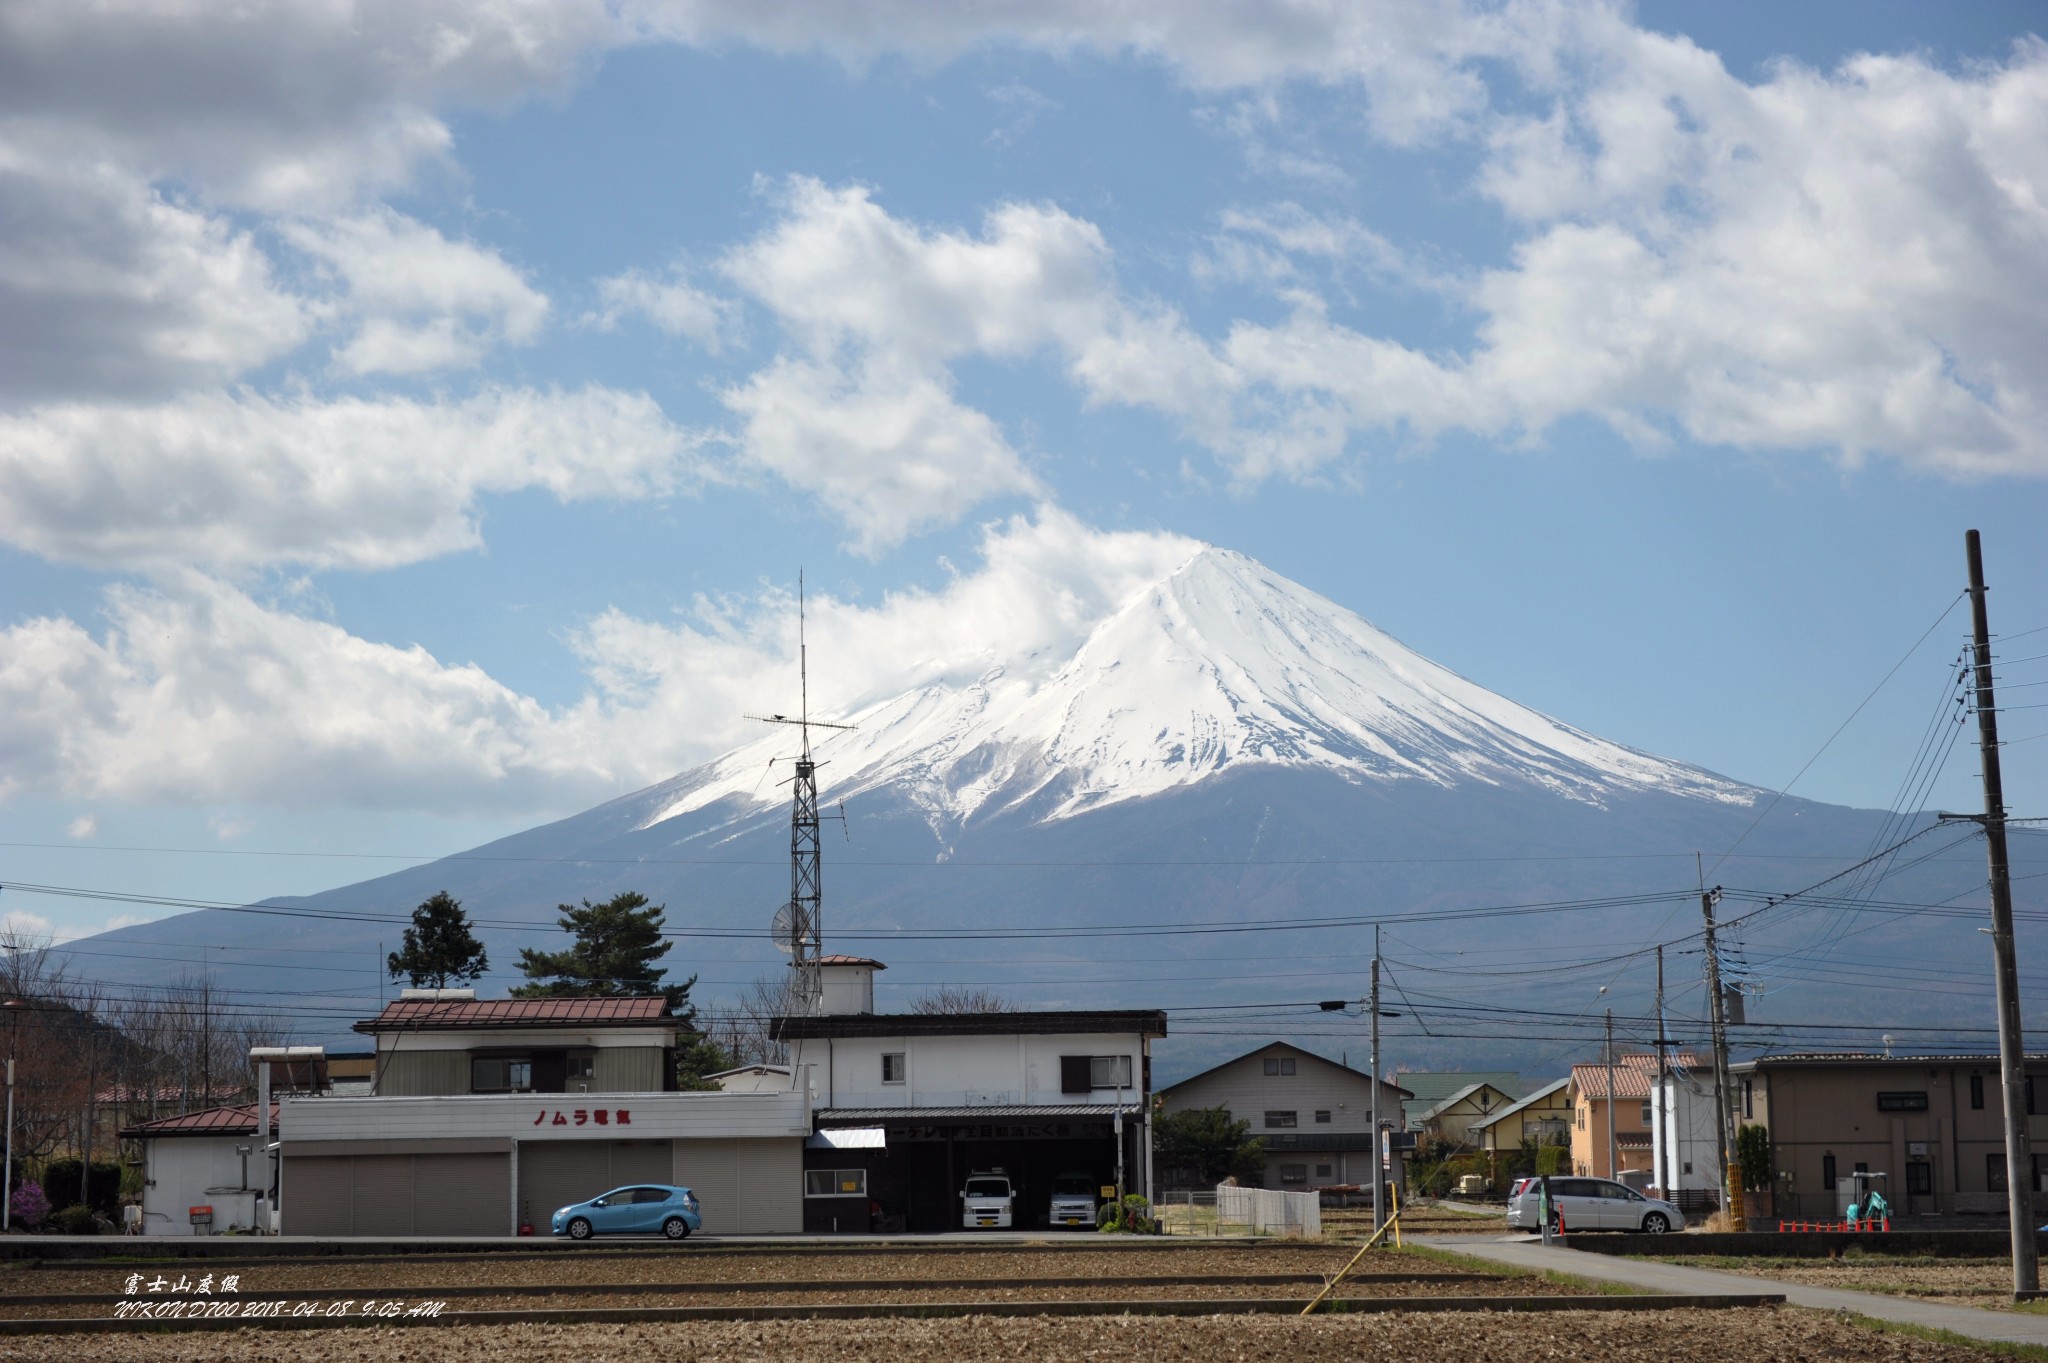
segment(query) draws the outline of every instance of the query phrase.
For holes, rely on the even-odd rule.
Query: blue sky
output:
[[[1962,531],[1984,531],[1999,632],[2048,627],[2048,58],[2031,5],[1454,6],[582,3],[394,6],[12,7],[0,20],[0,876],[19,925],[70,935],[153,910],[20,891],[19,882],[208,901],[317,890],[570,812],[684,769],[746,736],[744,713],[793,703],[791,588],[802,565],[816,605],[815,694],[827,709],[1079,640],[1093,620],[1200,540],[1250,553],[1489,687],[1607,737],[1775,789],[1791,779],[1902,658],[1898,672],[1798,782],[1805,797],[1890,805],[1964,637]],[[2047,813],[2047,708],[2005,716],[2014,810]],[[2009,704],[2048,703],[2047,631],[2005,650]],[[1976,761],[1964,747],[1934,789],[1937,805],[1975,808]]]

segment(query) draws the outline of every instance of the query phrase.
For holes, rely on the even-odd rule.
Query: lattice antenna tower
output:
[[[776,912],[770,929],[774,942],[791,956],[793,1012],[813,1013],[818,1010],[822,992],[819,970],[822,938],[822,882],[816,764],[811,750],[810,729],[851,730],[858,726],[809,720],[808,713],[807,650],[804,579],[799,571],[799,648],[800,710],[796,718],[778,713],[745,717],[762,722],[797,727],[800,737],[800,753],[795,762],[791,827],[791,884],[789,901]]]

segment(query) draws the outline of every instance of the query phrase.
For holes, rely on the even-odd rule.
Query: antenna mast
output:
[[[799,572],[799,641],[800,713],[795,719],[781,714],[746,716],[757,721],[798,727],[801,751],[795,762],[794,791],[791,824],[791,888],[788,903],[776,914],[772,933],[779,947],[792,955],[794,1012],[816,1013],[822,994],[818,970],[822,937],[822,884],[816,768],[809,737],[810,727],[848,731],[856,726],[808,720],[806,617],[803,574]]]

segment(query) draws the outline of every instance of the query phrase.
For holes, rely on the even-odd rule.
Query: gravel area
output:
[[[1933,1259],[1859,1255],[1844,1259],[1803,1259],[1711,1257],[1675,1257],[1668,1261],[1801,1285],[1877,1293],[1936,1301],[1951,1305],[2012,1309],[2012,1266],[2004,1259]]]
[[[1485,1315],[1151,1318],[1132,1317],[784,1322],[694,1322],[685,1327],[638,1325],[510,1326],[85,1336],[0,1338],[0,1363],[265,1363],[464,1363],[472,1359],[516,1359],[521,1363],[904,1363],[1004,1363],[1027,1356],[1035,1363],[1087,1363],[1107,1359],[1154,1363],[1283,1358],[1292,1363],[1403,1363],[1417,1358],[1452,1363],[1513,1358],[1610,1363],[1619,1358],[1650,1363],[1756,1363],[1759,1359],[1842,1360],[1846,1363],[1983,1363],[1997,1356],[1986,1350],[1882,1334],[1812,1312],[1762,1310],[1674,1311],[1648,1319],[1624,1313],[1569,1312],[1534,1316]]]

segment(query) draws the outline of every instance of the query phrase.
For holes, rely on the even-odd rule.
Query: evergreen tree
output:
[[[1227,1106],[1154,1114],[1153,1135],[1155,1165],[1164,1176],[1190,1179],[1196,1185],[1218,1184],[1229,1175],[1252,1183],[1263,1175],[1266,1150],[1262,1139],[1251,1136],[1249,1121],[1234,1120]]]
[[[675,1057],[676,1088],[681,1091],[700,1091],[715,1090],[718,1086],[708,1081],[706,1076],[733,1068],[735,1063],[730,1053],[708,1036],[699,1032],[692,1032],[679,1037]]]
[[[403,933],[403,950],[388,954],[387,967],[391,978],[407,977],[413,987],[444,988],[477,980],[488,968],[487,952],[472,932],[470,923],[459,902],[443,890],[413,910],[411,927]]]
[[[666,971],[658,962],[673,946],[663,936],[665,906],[651,905],[644,895],[628,890],[601,904],[560,905],[559,926],[573,935],[574,945],[559,953],[521,949],[520,969],[530,982],[511,991],[514,997],[586,997],[663,995],[671,1014],[687,1023],[694,1021],[695,1011],[688,998],[695,976],[679,985],[662,983]]]

